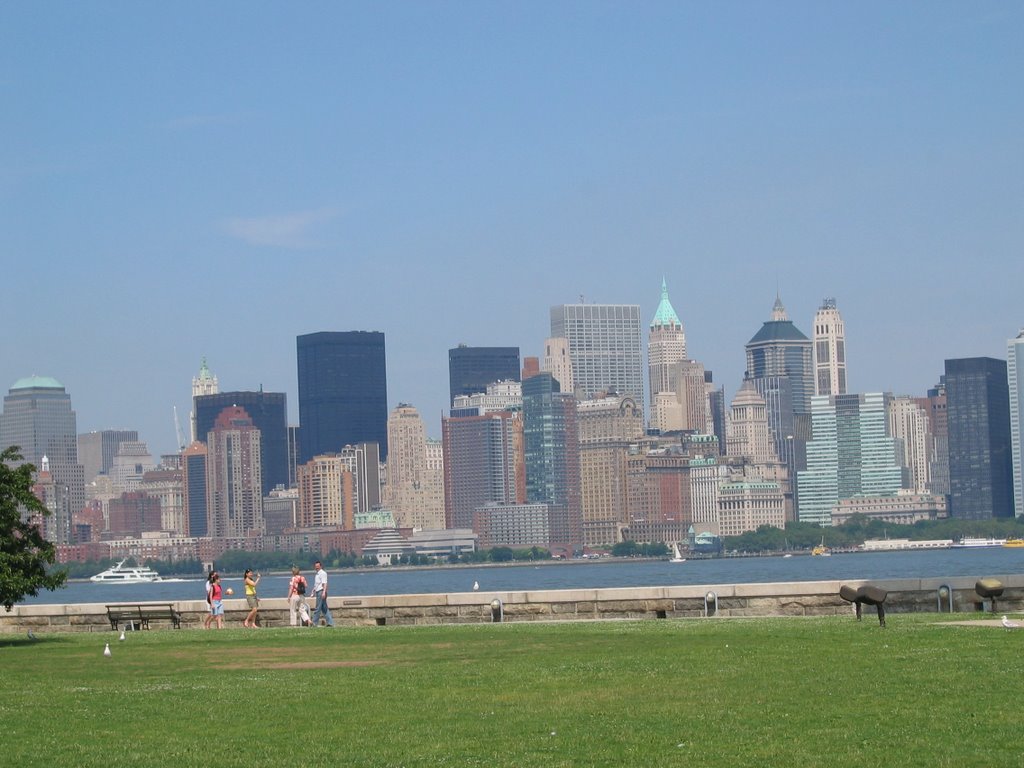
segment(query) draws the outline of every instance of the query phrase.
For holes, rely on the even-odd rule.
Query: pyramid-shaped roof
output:
[[[661,299],[654,317],[651,322],[650,327],[666,327],[677,326],[681,328],[682,324],[675,311],[669,299],[666,280],[663,278],[661,293]]]

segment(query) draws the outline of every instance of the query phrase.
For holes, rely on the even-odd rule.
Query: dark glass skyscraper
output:
[[[520,351],[518,347],[472,347],[461,345],[448,351],[450,388],[449,407],[456,396],[477,394],[485,392],[488,385],[503,380],[520,381]]]
[[[950,513],[952,517],[970,519],[1014,516],[1007,365],[1005,361],[984,357],[945,360],[946,406],[950,476]]]
[[[383,332],[351,331],[347,332],[320,332],[297,336],[297,361],[300,428],[299,433],[299,463],[305,463],[316,455],[340,452],[345,445],[373,442],[378,443],[381,461],[385,461],[387,452],[387,393],[385,339]]]
[[[216,394],[195,396],[194,403],[197,440],[206,443],[219,415],[225,408],[236,406],[243,408],[261,434],[261,457],[262,491],[265,496],[278,485],[289,488],[288,457],[288,430],[286,410],[286,397],[284,393],[265,392],[255,391],[220,392]]]

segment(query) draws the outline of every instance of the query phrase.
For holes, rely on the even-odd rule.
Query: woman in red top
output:
[[[223,592],[220,582],[219,574],[213,573],[211,581],[210,597],[211,603],[211,615],[216,621],[218,630],[223,628],[223,623],[224,609],[222,601]]]

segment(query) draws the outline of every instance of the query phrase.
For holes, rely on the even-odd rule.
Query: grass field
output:
[[[228,766],[364,765],[369,766],[598,766],[629,765],[750,766],[1018,766],[1024,764],[1024,736],[1021,732],[1024,631],[941,625],[936,615],[893,615],[884,631],[871,618],[753,619],[408,627],[140,632],[119,643],[116,633],[45,635],[38,641],[0,636],[0,764],[15,766],[207,765]],[[109,641],[113,657],[101,655]]]

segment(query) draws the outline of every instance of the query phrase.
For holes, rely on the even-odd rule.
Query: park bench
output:
[[[165,620],[170,621],[173,628],[178,629],[181,625],[181,613],[170,604],[144,603],[146,604],[118,604],[105,606],[112,630],[118,630],[121,624],[126,624],[128,628],[141,629],[150,629],[150,620]]]

